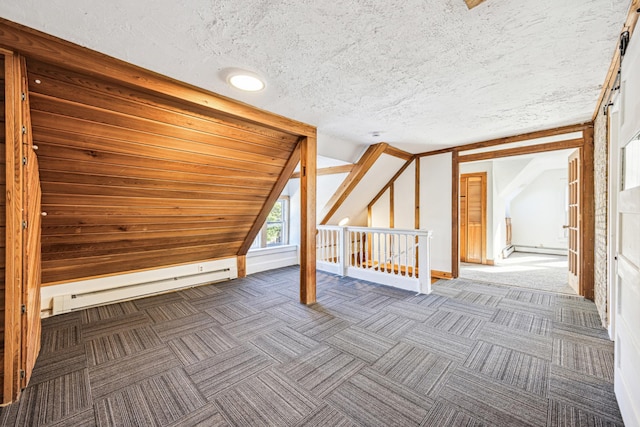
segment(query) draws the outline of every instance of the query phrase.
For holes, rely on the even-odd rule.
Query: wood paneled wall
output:
[[[6,241],[6,219],[5,215],[6,205],[6,178],[5,157],[6,153],[5,134],[5,99],[4,58],[0,54],[0,277],[0,367],[2,367],[0,374],[0,402],[3,402],[4,368],[4,348],[5,326],[5,293],[6,289],[5,278],[5,259],[6,253],[5,249]]]
[[[225,116],[206,108],[162,98],[109,81],[73,72],[40,62],[28,60],[28,72],[34,144],[38,146],[42,192],[42,210],[47,213],[42,222],[42,279],[45,284],[236,255],[298,142],[298,136]]]

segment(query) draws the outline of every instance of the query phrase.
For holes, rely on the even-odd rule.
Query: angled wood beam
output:
[[[306,137],[301,141],[300,160],[301,179],[300,186],[301,231],[300,244],[300,300],[302,304],[312,304],[316,302],[316,213],[317,208],[316,195],[317,178],[316,173],[317,151],[317,141],[315,137]]]
[[[124,84],[151,92],[157,95],[189,102],[204,107],[235,117],[239,117],[296,135],[315,135],[315,127],[280,116],[193,86],[108,56],[4,19],[0,18],[0,47],[23,54],[24,56],[90,75],[117,81]]]
[[[237,254],[238,257],[246,255],[253,242],[266,220],[269,213],[285,187],[289,180],[289,178],[300,160],[300,152],[301,142],[298,142],[290,157],[262,207],[261,210],[241,246]]]
[[[381,155],[384,153],[388,146],[386,143],[379,143],[370,146],[355,165],[353,169],[328,202],[322,211],[320,224],[326,224],[335,213],[350,194],[360,182],[368,171]]]
[[[317,176],[326,175],[338,174],[343,173],[349,173],[353,170],[354,164],[349,164],[347,165],[336,166],[317,169]],[[295,179],[300,178],[300,172],[296,172],[292,174],[291,179]]]
[[[385,151],[385,155],[386,154],[403,159],[403,160],[407,161],[413,158],[413,154],[407,152],[391,146],[389,145]]]
[[[380,191],[371,201],[368,205],[371,208],[390,187],[402,174],[408,167],[412,162],[414,158],[408,160],[388,182]]]
[[[619,40],[615,47],[612,60],[599,96],[595,111],[592,116],[592,121],[595,121],[603,104],[609,100],[609,93],[614,90],[614,85],[617,79],[618,71],[620,69],[621,55],[619,47]],[[629,31],[630,38],[632,37],[640,14],[638,11],[640,10],[640,0],[634,0],[631,5],[627,15],[627,18],[620,32]]]
[[[458,161],[461,163],[499,158],[526,154],[539,153],[579,147],[583,145],[583,137],[569,140],[543,144],[539,144],[494,151],[472,154],[458,157]]]
[[[486,0],[465,0],[465,2],[469,10],[470,10],[475,7],[484,2]]]

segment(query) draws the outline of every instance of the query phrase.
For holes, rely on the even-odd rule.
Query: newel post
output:
[[[431,285],[430,249],[430,244],[432,232],[428,231],[423,234],[421,233],[418,238],[418,264],[420,293],[429,294],[432,292]]]
[[[349,232],[346,227],[341,227],[339,233],[340,246],[339,265],[342,277],[347,276],[347,272],[350,261],[349,260]]]

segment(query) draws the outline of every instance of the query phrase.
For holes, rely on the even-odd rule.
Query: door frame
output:
[[[466,177],[480,177],[482,185],[481,196],[482,200],[481,201],[481,226],[482,230],[481,241],[481,260],[480,264],[487,264],[487,186],[487,171],[482,172],[472,172],[460,174],[459,181]],[[467,209],[466,213],[468,218],[468,208],[469,204],[468,199],[468,189],[466,192],[467,201],[466,199]],[[459,224],[464,220],[460,213]],[[468,244],[468,232],[467,231],[466,240]],[[462,258],[461,253],[459,255],[459,261]],[[468,231],[468,223],[466,225]],[[462,196],[459,193],[459,198]]]
[[[514,137],[489,141],[453,148],[452,165],[453,176],[452,183],[452,248],[451,261],[453,278],[459,277],[460,268],[459,253],[459,202],[460,180],[459,167],[461,163],[531,154],[569,149],[579,149],[581,183],[580,184],[580,198],[581,202],[579,208],[580,224],[579,237],[580,243],[579,258],[579,295],[591,300],[595,299],[594,286],[595,217],[594,186],[594,126],[592,122],[584,124],[521,135]],[[536,139],[540,139],[549,137],[555,137],[553,142],[534,143]],[[477,151],[491,146],[502,146],[498,148],[480,152]],[[518,146],[518,142],[531,141],[533,145]],[[509,144],[513,144],[513,148],[503,148]],[[578,137],[574,137],[577,132],[582,134]],[[566,139],[562,139],[562,135],[566,135]]]

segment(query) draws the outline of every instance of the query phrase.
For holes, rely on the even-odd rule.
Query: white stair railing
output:
[[[318,226],[317,243],[317,268],[321,270],[414,291],[421,293],[431,293],[430,247],[431,231],[359,227]]]

